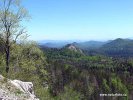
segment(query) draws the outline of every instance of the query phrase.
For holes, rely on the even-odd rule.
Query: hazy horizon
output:
[[[115,38],[115,39],[101,40],[39,40],[36,42],[41,43],[66,43],[66,42],[70,43],[77,42],[77,43],[84,42],[105,42],[112,41],[118,39],[128,39],[133,40],[133,38]]]

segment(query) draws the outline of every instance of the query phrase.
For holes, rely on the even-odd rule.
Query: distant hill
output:
[[[127,47],[131,47],[133,43],[133,40],[127,39],[123,39],[119,38],[117,39],[116,39],[108,43],[103,45],[102,48],[107,48],[114,49],[118,48],[117,49],[123,48],[129,46]]]
[[[82,50],[74,45],[75,44],[68,44],[63,47],[61,48],[50,48],[40,45],[40,48],[44,51],[45,55],[49,57],[51,59],[55,59],[62,58],[62,60],[66,58],[72,59],[70,58],[75,58],[79,57],[84,56],[84,54]]]
[[[53,42],[52,41],[50,42],[42,43],[40,44],[46,47],[53,48],[61,48],[67,45],[68,44],[73,44],[77,47],[83,50],[93,49],[98,48],[105,44],[106,43],[108,42],[94,41],[80,42],[64,41],[60,41],[56,42],[57,41]]]
[[[45,40],[43,41],[38,41],[38,44],[41,46],[51,48],[61,48],[67,45],[68,44],[70,44],[74,42],[82,42],[78,40]]]
[[[127,39],[123,39],[119,38],[117,39],[116,39],[106,44],[105,44],[101,47],[98,49],[102,52],[105,52],[103,53],[111,56],[123,56],[124,57],[133,56],[133,40]]]
[[[82,54],[83,54],[83,52],[78,46],[77,48],[77,43],[75,42],[71,44],[67,44],[64,48],[70,50],[71,51],[78,52]]]
[[[115,57],[133,57],[133,40],[129,39],[125,39],[119,38],[118,39],[106,41],[107,42],[95,41],[79,42],[71,42],[73,43],[64,42],[48,43],[41,45],[41,47],[46,48],[57,48],[59,49],[66,48],[72,51],[74,51],[82,53],[89,55],[105,55]]]
[[[103,45],[107,43],[108,42],[95,41],[86,41],[88,42],[83,42],[75,44],[78,45],[76,46],[83,50],[90,50],[94,49],[99,48]]]

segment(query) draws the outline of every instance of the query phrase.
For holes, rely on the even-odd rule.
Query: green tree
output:
[[[58,96],[56,100],[81,100],[83,97],[84,96],[79,93],[80,92],[75,91],[69,87],[65,87],[65,91]]]
[[[23,7],[21,5],[20,0],[0,0],[0,38],[3,44],[4,48],[6,63],[6,71],[8,74],[9,70],[10,57],[10,53],[12,46],[12,44],[15,43],[20,36],[25,33],[25,27],[24,29],[21,25],[21,23],[24,19],[28,18],[28,14],[27,10]]]

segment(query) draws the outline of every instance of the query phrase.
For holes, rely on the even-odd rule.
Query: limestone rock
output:
[[[14,85],[19,89],[21,89],[19,90],[30,95],[31,99],[36,100],[40,100],[38,99],[37,99],[35,95],[34,96],[33,83],[31,82],[23,82],[19,80],[11,80],[10,82]]]
[[[19,80],[15,80],[5,79],[1,74],[0,76],[0,100],[38,100],[40,99],[36,98],[35,94],[34,96],[33,83],[31,82],[24,82]]]

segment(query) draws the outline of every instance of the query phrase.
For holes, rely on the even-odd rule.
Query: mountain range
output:
[[[133,40],[129,39],[126,39],[118,38],[114,40],[105,41],[105,42],[98,41],[94,41],[78,42],[69,43],[71,42],[65,42],[61,43],[63,42],[53,43],[54,42],[49,43],[41,44],[42,46],[50,48],[61,48],[70,46],[71,47],[76,48],[75,51],[78,47],[79,49],[77,50],[81,50],[80,49],[87,54],[91,55],[102,54],[109,56],[122,57],[129,57],[133,56]]]
[[[39,44],[45,46],[45,47],[54,48],[61,48],[67,45],[68,44],[73,44],[78,47],[85,50],[89,49],[98,48],[102,46],[102,45],[107,43],[108,41],[103,42],[99,41],[88,41],[84,42],[76,41],[77,42],[69,41],[49,41],[47,42],[39,42]]]

